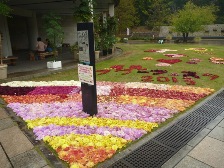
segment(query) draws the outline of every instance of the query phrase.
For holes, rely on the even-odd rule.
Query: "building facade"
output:
[[[56,1],[50,0],[11,0],[7,3],[13,10],[12,17],[0,16],[0,31],[3,36],[3,56],[5,57],[13,55],[13,50],[35,50],[37,37],[47,38],[43,26],[41,17],[46,13],[53,12],[61,16],[62,20],[62,27],[64,32],[63,43],[74,44],[77,40],[77,21],[73,18],[74,6],[79,5],[81,1],[67,0],[60,0]],[[105,19],[107,15],[114,16],[114,6],[118,4],[119,0],[96,0],[96,6],[94,6],[94,12],[102,12]]]
[[[190,33],[189,32],[189,37],[193,37],[210,38],[215,38],[219,39],[220,38],[224,38],[224,24],[215,24],[211,25],[204,25],[204,29],[198,32]],[[173,32],[171,26],[161,26],[160,29],[159,37],[168,37],[166,36],[171,35],[173,37],[182,37],[182,35],[181,33]]]

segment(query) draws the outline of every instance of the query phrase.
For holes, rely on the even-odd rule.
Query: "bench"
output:
[[[39,53],[41,61],[42,60],[46,58],[44,57],[52,56],[57,57],[58,56],[58,52],[42,52],[44,53]]]
[[[2,58],[3,62],[4,63],[10,65],[16,65],[16,61],[18,58],[19,57],[11,56],[7,56],[9,57],[4,57]]]

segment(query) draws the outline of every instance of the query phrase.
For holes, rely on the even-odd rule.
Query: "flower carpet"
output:
[[[176,114],[184,111],[189,107],[193,105],[199,100],[214,92],[214,89],[188,86],[172,85],[134,82],[127,83],[109,82],[97,82],[97,100],[98,114],[94,116],[90,116],[86,113],[82,111],[82,105],[81,84],[77,81],[59,81],[43,82],[21,81],[7,82],[0,85],[0,95],[6,102],[8,107],[10,108],[27,123],[28,128],[33,129],[36,140],[42,140],[51,146],[57,153],[59,158],[67,162],[71,168],[81,167],[92,167],[105,160],[111,157],[117,152],[123,149],[129,144],[147,134],[157,127],[163,122],[172,117]]]
[[[210,60],[212,63],[219,64],[224,64],[224,58],[212,57],[211,56]]]

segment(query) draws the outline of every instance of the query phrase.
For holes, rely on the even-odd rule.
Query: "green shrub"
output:
[[[199,43],[201,41],[201,37],[197,36],[194,38],[194,42]]]
[[[172,36],[173,35],[169,34],[166,36],[166,40],[170,41],[171,39],[172,41]]]

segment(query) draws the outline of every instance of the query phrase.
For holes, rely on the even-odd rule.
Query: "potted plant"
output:
[[[74,60],[76,61],[80,59],[79,58],[78,51],[79,53],[78,48],[78,43],[77,42],[75,43],[71,46],[70,45],[71,52],[72,52],[74,56]]]
[[[108,53],[109,44],[108,39],[108,35],[106,34],[103,36],[101,36],[101,40],[100,44],[101,42],[101,47],[103,54],[103,56],[106,56]]]
[[[100,51],[100,38],[98,37],[96,38],[95,36],[95,60],[98,60],[99,59]]]
[[[109,36],[108,37],[108,54],[112,54],[114,49],[114,44],[116,43],[116,39],[115,35],[111,35]]]
[[[2,49],[3,51],[2,42],[2,34],[0,31],[0,79],[6,79],[7,77],[7,64],[3,64],[3,58],[2,51],[3,53]],[[8,17],[10,17],[10,13],[12,10],[7,4],[6,6],[6,1],[8,0],[4,0],[0,2],[0,15]]]
[[[54,51],[53,57],[48,61],[47,62],[47,68],[62,68],[62,62],[57,60],[58,56],[58,51],[54,50],[53,53]]]
[[[112,18],[110,15],[107,19],[107,26],[108,34],[115,35],[115,34],[117,30],[117,19],[113,16]]]
[[[99,32],[100,42],[100,47],[103,53],[103,56],[106,56],[107,55],[107,51],[109,46],[107,45],[109,45],[108,40],[108,35],[107,26],[107,22],[103,22],[105,23],[101,23]]]
[[[61,17],[60,17],[53,13],[50,13],[43,16],[44,26],[45,31],[49,40],[50,40],[52,49],[53,49],[54,56],[52,60],[47,62],[47,67],[50,68],[61,68],[62,66],[61,61],[59,61],[57,60],[58,56],[58,48],[62,46],[61,44],[62,44],[63,35],[64,35],[61,23]]]
[[[100,44],[100,40],[101,42],[100,35],[100,24],[101,14],[95,14],[93,15],[94,25],[94,32],[95,48],[95,60],[98,60],[100,55],[100,49],[101,51]]]
[[[108,52],[109,54],[113,54],[112,53],[114,49],[114,45],[116,42],[116,36],[115,36],[117,29],[117,19],[113,16],[114,17],[109,16],[107,19],[107,25],[108,37],[108,41],[109,45]]]
[[[103,51],[103,55],[112,54],[113,49],[114,45],[116,42],[116,38],[115,36],[117,24],[115,17],[108,17],[106,21],[101,22],[99,29],[100,29],[99,31],[99,35],[101,38],[101,48]]]

